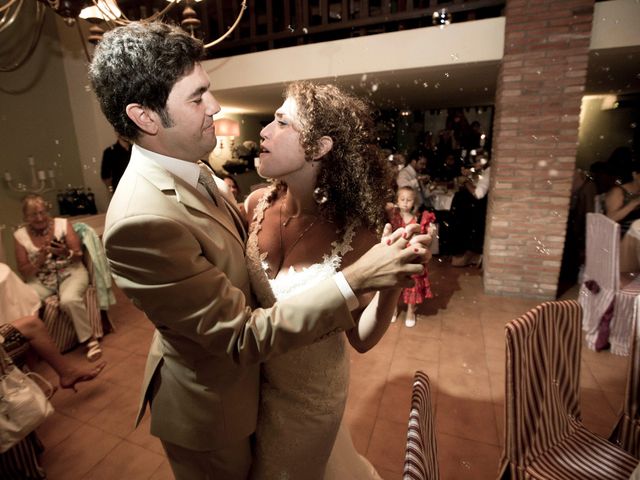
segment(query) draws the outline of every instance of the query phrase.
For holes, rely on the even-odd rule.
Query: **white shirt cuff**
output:
[[[354,292],[347,281],[342,272],[337,272],[333,277],[336,284],[343,296],[350,311],[352,311],[356,309],[360,306],[359,301]]]

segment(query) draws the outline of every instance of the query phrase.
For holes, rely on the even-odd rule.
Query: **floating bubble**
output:
[[[440,85],[441,84],[437,83],[434,85],[434,89],[435,87],[436,89],[440,87]]]
[[[437,25],[442,28],[447,25],[451,23],[452,16],[450,12],[446,8],[442,8],[442,9],[435,11],[432,16],[432,21],[433,25]]]
[[[59,145],[60,143],[61,142],[57,139],[55,139],[54,142],[54,144]]]
[[[471,463],[469,461],[463,460],[462,459],[461,464],[465,469],[470,470],[471,468]]]
[[[295,30],[295,29],[292,25],[288,25],[287,28],[290,32],[294,32]]]
[[[459,56],[456,54],[454,53],[450,55],[450,58],[453,60],[451,61],[455,61],[459,60]]]
[[[447,79],[448,78],[450,77],[450,74],[447,72],[445,72],[444,75]]]
[[[371,90],[372,92],[376,92],[378,89],[379,85],[377,83],[373,83],[371,86]]]
[[[359,81],[364,82],[368,79],[366,78],[368,78],[366,73],[361,76],[361,80]]]
[[[555,177],[559,175],[559,174],[558,170],[554,169],[550,169],[549,171],[549,175],[553,177]]]
[[[546,167],[548,164],[546,160],[541,160],[539,161],[538,162],[538,166],[541,167]]]
[[[630,127],[633,129],[635,129],[637,125],[635,122],[634,122],[630,124]]]
[[[423,82],[423,87],[426,88],[429,86],[428,82]]]
[[[304,26],[302,30],[304,34],[308,34],[308,28],[305,27]]]

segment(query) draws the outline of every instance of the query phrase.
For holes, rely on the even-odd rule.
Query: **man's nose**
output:
[[[220,104],[218,102],[212,94],[209,94],[210,98],[208,101],[206,113],[208,114],[206,115],[212,116],[220,112],[221,108]]]

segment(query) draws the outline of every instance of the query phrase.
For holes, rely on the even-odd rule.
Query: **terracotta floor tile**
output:
[[[498,466],[501,450],[499,446],[490,445],[438,432],[437,439],[440,480],[475,480],[496,479],[498,472]]]
[[[462,398],[449,395],[443,391],[442,385],[440,385],[436,410],[436,431],[471,440],[493,445],[499,445],[497,425],[492,402],[473,398]]]
[[[41,460],[43,465],[47,472],[48,480],[78,480],[87,478],[87,472],[105,458],[109,452],[113,450],[117,444],[121,443],[121,439],[102,430],[88,425],[83,425],[74,432],[63,442],[52,448],[46,448]]]
[[[122,441],[104,457],[102,461],[95,465],[87,474],[87,478],[91,478],[91,480],[137,479],[146,479],[155,473],[165,460],[164,456],[150,451],[126,441]]]
[[[401,473],[404,461],[407,427],[406,422],[400,423],[378,418],[375,424],[370,443],[366,456],[375,466],[394,472]]]
[[[152,475],[148,480],[174,480],[175,478],[172,471],[168,461],[165,459],[155,472]]]

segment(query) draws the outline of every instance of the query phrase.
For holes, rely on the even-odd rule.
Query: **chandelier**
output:
[[[63,18],[65,23],[71,27],[75,26],[80,34],[87,58],[91,59],[86,42],[97,44],[106,30],[125,25],[135,20],[143,20],[148,21],[163,20],[166,16],[177,4],[182,3],[184,7],[181,15],[180,26],[194,37],[198,35],[201,24],[193,5],[207,0],[170,0],[154,2],[153,13],[133,19],[127,18],[117,0],[0,0],[0,44],[5,43],[3,39],[11,35],[13,30],[18,30],[19,24],[16,20],[30,17],[31,23],[26,34],[28,38],[15,41],[20,45],[21,53],[12,52],[15,57],[8,61],[2,58],[6,52],[0,52],[0,72],[8,72],[17,70],[30,58],[39,42],[47,11],[52,10]],[[210,48],[224,40],[238,25],[246,8],[246,0],[241,0],[239,12],[235,21],[224,33],[214,40],[204,39],[206,49]],[[82,21],[90,22],[89,33],[86,39],[80,25]],[[133,4],[143,2],[128,2]]]

